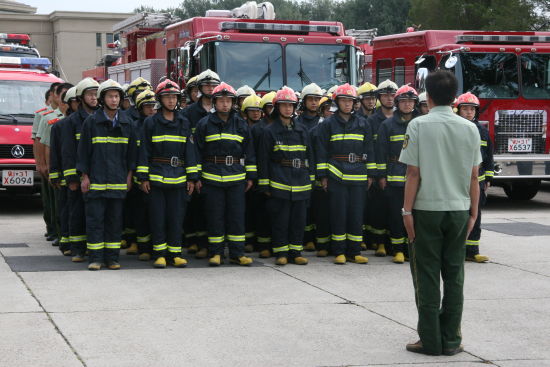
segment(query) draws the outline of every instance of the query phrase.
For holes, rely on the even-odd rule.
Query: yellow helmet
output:
[[[66,91],[65,94],[63,101],[68,104],[69,103],[71,99],[76,99],[77,95],[76,94],[77,87],[75,86],[73,86]]]
[[[147,104],[151,104],[155,105],[157,102],[155,93],[151,90],[146,90],[141,92],[136,98],[136,106],[138,110],[143,106]]]
[[[267,105],[273,105],[273,99],[275,98],[276,94],[277,93],[273,91],[264,95],[261,99],[260,108],[262,108],[262,109]]]
[[[187,81],[186,85],[186,89],[190,89],[197,86],[197,82],[198,76],[193,76]]]
[[[252,94],[245,98],[242,105],[241,110],[242,111],[244,112],[249,109],[260,110],[261,110],[261,108],[262,98],[261,98],[254,94]]]
[[[126,91],[126,93],[130,98],[135,99],[135,96],[145,90],[153,90],[152,86],[149,81],[148,81],[142,77],[138,77],[133,81],[129,84],[128,88]]]
[[[300,97],[302,100],[307,96],[311,96],[320,97],[324,94],[322,89],[315,83],[312,83],[307,85],[302,89]]]
[[[377,87],[369,82],[366,82],[357,89],[357,92],[360,97],[361,98],[365,96],[375,96]]]
[[[319,106],[323,105],[323,104],[328,102],[332,102],[331,96],[323,96],[320,101],[319,104]]]
[[[99,83],[95,80],[92,78],[88,77],[84,79],[77,83],[76,88],[76,97],[82,97],[84,93],[88,90],[93,89],[98,89],[99,87]]]
[[[240,97],[245,97],[253,95],[255,95],[255,91],[250,87],[248,85],[244,85],[237,89],[236,94],[238,99]]]

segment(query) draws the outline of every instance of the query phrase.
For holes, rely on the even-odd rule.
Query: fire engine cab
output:
[[[345,34],[344,26],[339,22],[305,21],[290,21],[276,20],[272,4],[266,3],[257,4],[252,1],[232,10],[209,10],[204,17],[195,17],[168,25],[163,29],[158,29],[164,20],[151,14],[139,14],[114,26],[113,31],[121,33],[126,42],[122,64],[108,68],[109,76],[121,83],[127,83],[137,76],[150,76],[152,84],[159,83],[147,67],[140,75],[141,66],[150,59],[164,60],[164,75],[176,81],[183,87],[188,79],[206,69],[211,69],[218,73],[222,80],[237,88],[246,84],[260,92],[276,90],[286,85],[298,91],[313,81],[326,89],[336,84],[348,83],[356,85],[358,71],[354,38]],[[169,21],[166,15],[164,21]]]
[[[372,69],[373,81],[377,83],[389,78],[399,85],[408,84],[414,85],[420,91],[424,90],[424,81],[428,73],[437,69],[449,70],[455,74],[459,82],[459,94],[471,92],[480,98],[480,122],[487,125],[494,143],[495,173],[493,183],[503,187],[509,197],[515,199],[531,199],[537,194],[541,180],[550,180],[550,140],[547,133],[550,108],[550,32],[495,32],[427,30],[377,37],[372,41]]]
[[[61,81],[57,77],[47,72],[52,63],[46,58],[40,58],[38,52],[33,48],[28,46],[30,39],[28,35],[0,34],[0,171],[1,176],[0,193],[22,192],[27,193],[36,192],[40,184],[40,178],[35,169],[35,162],[33,152],[33,142],[31,138],[32,123],[35,111],[43,107],[45,94],[51,83]]]

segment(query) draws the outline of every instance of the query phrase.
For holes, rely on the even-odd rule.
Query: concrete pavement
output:
[[[74,266],[44,239],[39,207],[32,201],[0,200],[0,331],[0,366],[170,367],[175,366],[448,366],[550,366],[550,216],[550,186],[529,203],[513,203],[504,199],[499,189],[492,189],[490,203],[484,213],[483,224],[492,230],[484,230],[482,237],[482,252],[492,258],[489,264],[466,264],[465,307],[462,331],[466,352],[452,357],[431,357],[405,352],[405,343],[416,340],[414,294],[408,265],[392,265],[390,257],[376,259],[371,251],[366,252],[370,260],[368,265],[332,265],[329,258],[321,260],[308,253],[311,263],[306,266],[273,266],[273,259],[257,259],[257,265],[248,269],[229,265],[210,269],[204,262],[192,261],[190,268],[157,270],[138,262],[136,258],[123,255],[121,271],[88,272],[83,265]]]

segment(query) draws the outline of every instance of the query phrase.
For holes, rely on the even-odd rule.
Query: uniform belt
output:
[[[168,164],[169,165],[173,167],[180,167],[184,166],[184,160],[177,157],[166,158],[162,157],[152,157],[150,161],[154,163]]]
[[[290,167],[299,169],[302,168],[309,168],[309,164],[307,159],[303,160],[299,158],[291,159],[291,160],[287,159],[273,160],[274,162],[279,164],[284,167]]]
[[[238,157],[232,156],[206,156],[204,160],[211,163],[218,164],[224,164],[228,166],[232,166],[233,164],[237,164],[244,165],[244,159]]]
[[[336,161],[353,163],[362,162],[366,162],[367,158],[366,154],[362,154],[350,153],[347,155],[333,155],[332,158]]]

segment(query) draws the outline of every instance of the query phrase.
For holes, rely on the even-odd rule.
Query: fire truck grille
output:
[[[532,143],[531,152],[525,152],[533,154],[543,154],[545,147],[545,138],[543,135],[543,128],[547,123],[547,115],[545,110],[500,110],[495,113],[495,154],[509,154],[509,139],[520,138],[532,138]],[[524,152],[517,152],[515,154],[524,154]]]
[[[9,144],[0,144],[0,159],[34,159],[33,149],[32,145],[22,144],[23,145]]]

